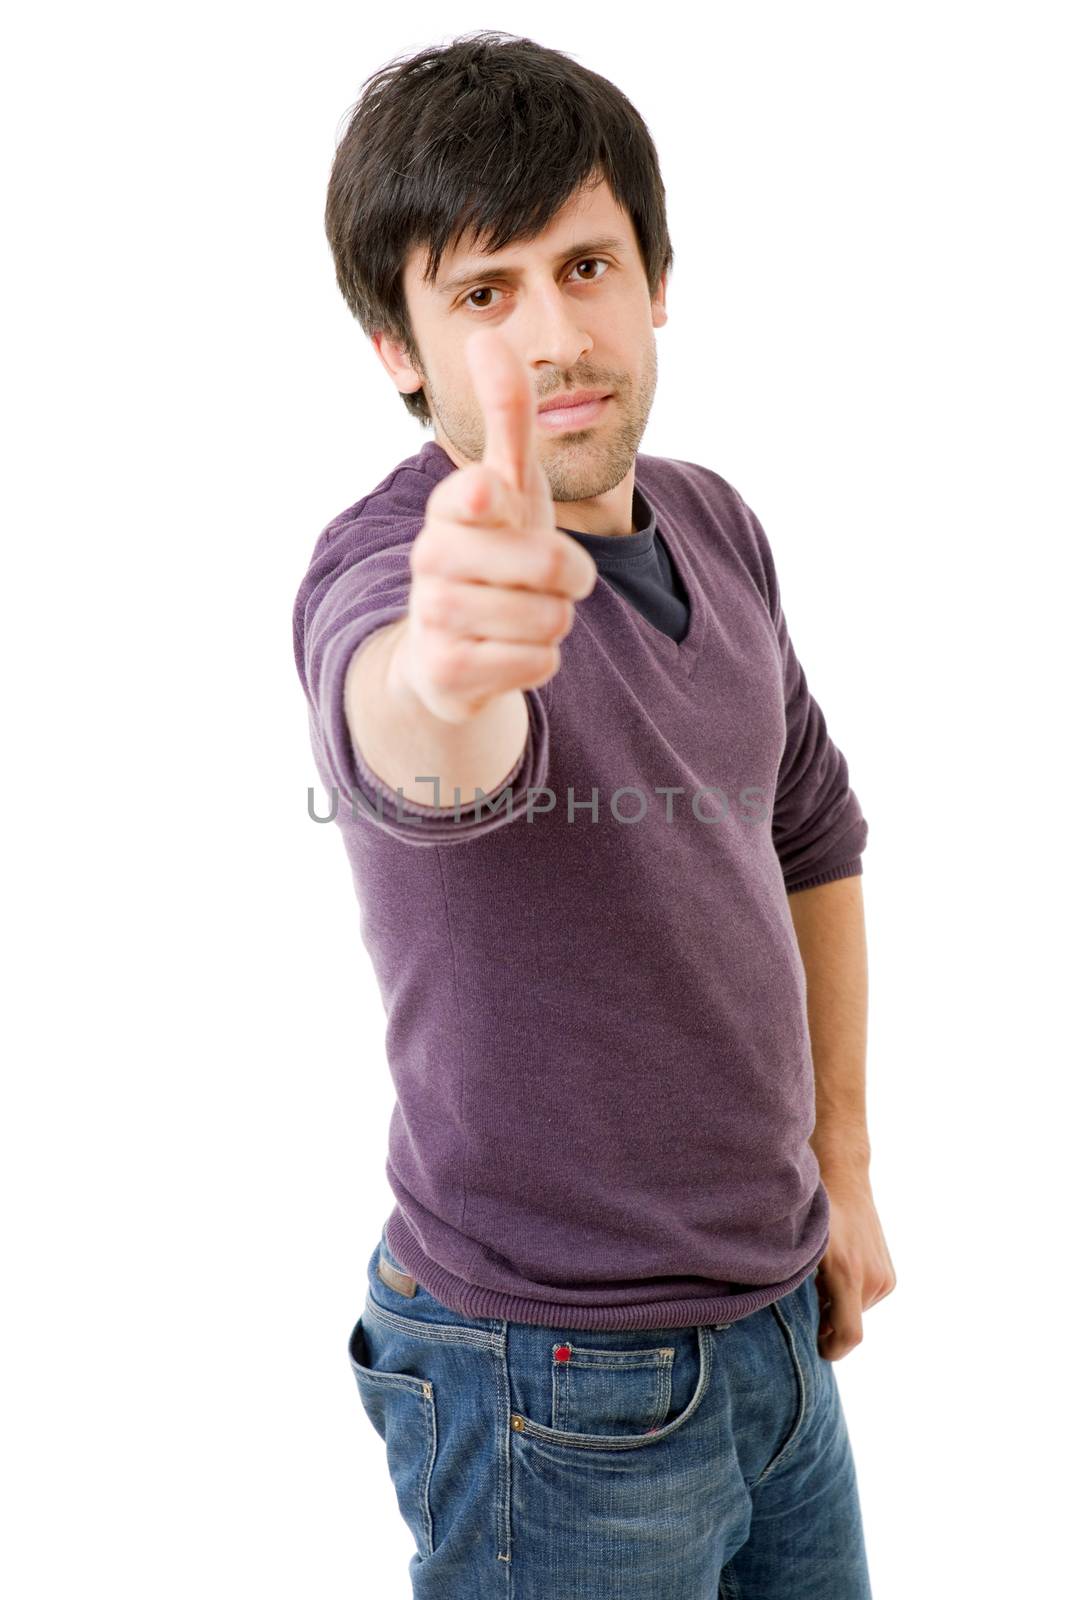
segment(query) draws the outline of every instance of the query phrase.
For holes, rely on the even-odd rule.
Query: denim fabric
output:
[[[385,1283],[376,1270],[381,1255],[403,1272],[382,1234],[370,1257],[365,1307],[350,1335],[348,1353],[364,1409],[384,1444],[398,1505],[416,1546],[408,1566],[415,1600],[799,1600],[871,1600],[856,1475],[833,1366],[817,1352],[819,1309],[814,1271],[786,1297],[731,1324],[600,1332],[458,1316],[419,1285],[411,1297]]]

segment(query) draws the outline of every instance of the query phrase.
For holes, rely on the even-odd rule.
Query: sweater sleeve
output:
[[[852,789],[846,757],[831,739],[823,711],[811,692],[791,642],[783,612],[778,608],[776,622],[783,662],[787,730],[786,743],[777,781],[771,832],[789,893],[863,872],[861,855],[867,843],[868,827],[858,797]]]
[[[541,687],[524,691],[530,720],[526,743],[510,773],[494,790],[457,808],[447,795],[435,794],[432,780],[421,786],[422,793],[447,802],[439,805],[397,793],[371,771],[351,736],[344,705],[345,678],[351,657],[374,631],[406,615],[410,585],[409,546],[418,529],[415,525],[386,543],[372,526],[360,530],[360,539],[323,538],[301,586],[293,616],[295,654],[308,705],[312,748],[321,776],[338,791],[338,808],[361,822],[405,843],[422,846],[466,842],[525,815],[527,790],[545,783],[548,761],[547,701]]]
[[[767,586],[768,603],[781,654],[786,735],[777,779],[772,821],[772,835],[788,894],[863,872],[861,856],[867,842],[868,825],[852,787],[846,758],[830,737],[824,712],[812,694],[791,639],[781,601],[775,565],[767,537],[755,515],[746,507],[759,544]]]

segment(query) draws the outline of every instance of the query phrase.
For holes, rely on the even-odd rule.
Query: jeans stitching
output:
[[[468,1344],[474,1347],[488,1349],[497,1354],[502,1353],[504,1347],[502,1334],[455,1324],[430,1322],[402,1315],[383,1306],[368,1292],[365,1311],[400,1332],[411,1337],[446,1343]]]
[[[430,1485],[437,1452],[437,1430],[436,1399],[432,1384],[427,1382],[424,1389],[429,1437],[429,1445],[423,1475],[423,1484],[421,1494],[421,1507],[424,1517],[428,1554],[434,1554],[434,1534],[430,1496]]]
[[[507,1563],[507,1591],[510,1596],[512,1585],[511,1546],[511,1457],[510,1420],[510,1384],[507,1353],[508,1322],[503,1323],[503,1334],[498,1359],[494,1365],[494,1371],[497,1399],[495,1426],[498,1444],[496,1456],[497,1468],[496,1520],[497,1526],[497,1559]]]
[[[807,1387],[804,1380],[803,1367],[790,1322],[778,1302],[771,1302],[771,1308],[785,1335],[795,1377],[799,1390],[799,1403],[793,1427],[777,1454],[752,1484],[753,1489],[761,1485],[795,1450],[806,1418],[807,1408]]]

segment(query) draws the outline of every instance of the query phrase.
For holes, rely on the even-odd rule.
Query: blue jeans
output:
[[[833,1365],[817,1352],[819,1309],[814,1270],[794,1292],[732,1324],[616,1331],[584,1330],[492,1319],[463,1319],[419,1286],[408,1296],[378,1274],[380,1256],[402,1272],[382,1233],[369,1260],[367,1303],[349,1338],[349,1356],[364,1409],[384,1443],[398,1506],[417,1546],[408,1566],[415,1600],[805,1600],[871,1600],[856,1475]]]

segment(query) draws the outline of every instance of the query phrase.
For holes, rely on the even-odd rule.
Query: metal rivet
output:
[[[427,1381],[424,1381],[422,1386],[424,1395],[430,1397],[432,1390],[431,1384]]]
[[[518,1415],[512,1415],[511,1420],[511,1426],[514,1431],[522,1431],[524,1428],[524,1419]]]

